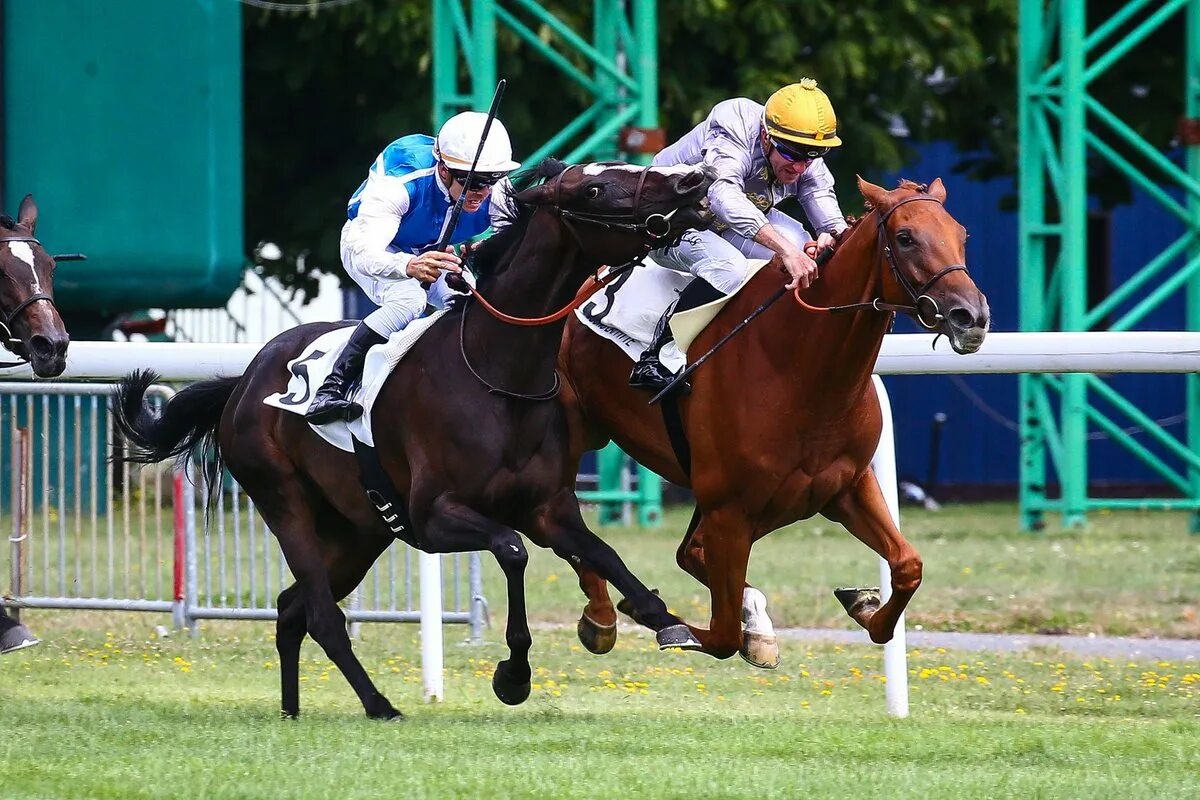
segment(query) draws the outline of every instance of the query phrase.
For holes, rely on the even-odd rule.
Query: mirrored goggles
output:
[[[466,187],[467,191],[481,191],[490,188],[506,175],[502,172],[475,172],[471,177],[469,185],[467,182],[468,172],[459,170],[450,169],[452,180]]]
[[[770,140],[773,147],[784,159],[790,162],[808,162],[825,156],[833,149],[829,147],[824,147],[800,144],[777,139],[771,136]]]

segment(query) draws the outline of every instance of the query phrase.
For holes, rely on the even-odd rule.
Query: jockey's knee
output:
[[[404,328],[423,313],[425,306],[425,297],[422,291],[420,298],[400,297],[383,297],[383,304],[365,318],[364,322],[376,332],[382,335],[387,336]]]

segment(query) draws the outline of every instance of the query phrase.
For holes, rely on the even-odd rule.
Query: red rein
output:
[[[511,316],[500,311],[490,304],[474,286],[469,287],[472,295],[489,313],[499,320],[509,324],[520,326],[537,326],[549,324],[561,320],[610,283],[625,270],[617,269],[609,272],[601,278],[592,277],[593,284],[586,289],[570,303],[558,311],[550,315],[537,318],[526,318]]]

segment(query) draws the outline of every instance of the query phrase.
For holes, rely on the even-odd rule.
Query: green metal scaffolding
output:
[[[564,75],[587,90],[594,102],[522,160],[532,165],[551,155],[569,162],[620,158],[634,163],[649,163],[649,154],[622,152],[617,139],[624,128],[650,130],[658,128],[657,0],[593,0],[593,27],[589,42],[534,0],[433,0],[433,123],[435,128],[458,111],[488,109],[498,78],[496,36],[503,25]],[[581,500],[600,504],[600,524],[621,523],[627,508],[635,508],[640,526],[659,525],[662,514],[662,490],[659,476],[628,458],[614,443],[597,453],[598,490],[578,493]],[[581,56],[586,69],[576,66]]]
[[[1194,123],[1200,116],[1200,0],[1130,0],[1108,19],[1088,30],[1086,1],[1077,0],[1020,0],[1019,163],[1020,204],[1019,283],[1021,330],[1087,331],[1108,321],[1108,330],[1130,330],[1171,296],[1186,293],[1188,329],[1200,330],[1200,146],[1185,136],[1186,164],[1181,168],[1090,94],[1089,85],[1161,26],[1183,22],[1186,27],[1183,116]],[[1191,374],[1186,378],[1187,442],[1181,442],[1096,375],[1027,375],[1020,378],[1021,434],[1020,503],[1024,528],[1040,529],[1046,511],[1060,511],[1067,527],[1085,523],[1087,511],[1100,508],[1141,507],[1191,509],[1193,533],[1200,530],[1200,378]],[[1103,159],[1184,224],[1185,233],[1097,304],[1088,308],[1087,274],[1088,153]],[[1089,424],[1112,438],[1178,490],[1182,497],[1124,500],[1088,497],[1088,428]],[[1128,423],[1138,427],[1175,463],[1169,463],[1124,430]],[[1052,466],[1062,490],[1059,499],[1047,495],[1048,466]],[[1100,400],[1128,422],[1121,424],[1094,404]],[[1182,190],[1187,203],[1179,203],[1162,185]],[[1137,165],[1121,152],[1135,152]]]

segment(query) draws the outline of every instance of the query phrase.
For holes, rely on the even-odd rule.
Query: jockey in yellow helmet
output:
[[[707,282],[695,281],[685,290],[684,303],[692,307],[733,292],[748,275],[748,259],[765,259],[778,255],[790,278],[789,287],[808,286],[816,277],[816,263],[802,248],[814,238],[819,248],[830,246],[847,224],[836,197],[833,178],[823,158],[841,143],[833,105],[814,80],[807,78],[777,90],[764,105],[745,98],[734,98],[715,105],[705,120],[653,158],[654,166],[706,164],[716,175],[707,197],[717,222],[708,231],[689,231],[677,245],[651,254],[661,266],[691,273]],[[630,378],[631,386],[656,390],[664,387],[673,377],[658,358],[660,349],[672,340],[667,320],[674,309],[670,307],[660,321],[653,344],[642,354]],[[774,208],[789,195],[798,199],[812,233],[799,221]]]

